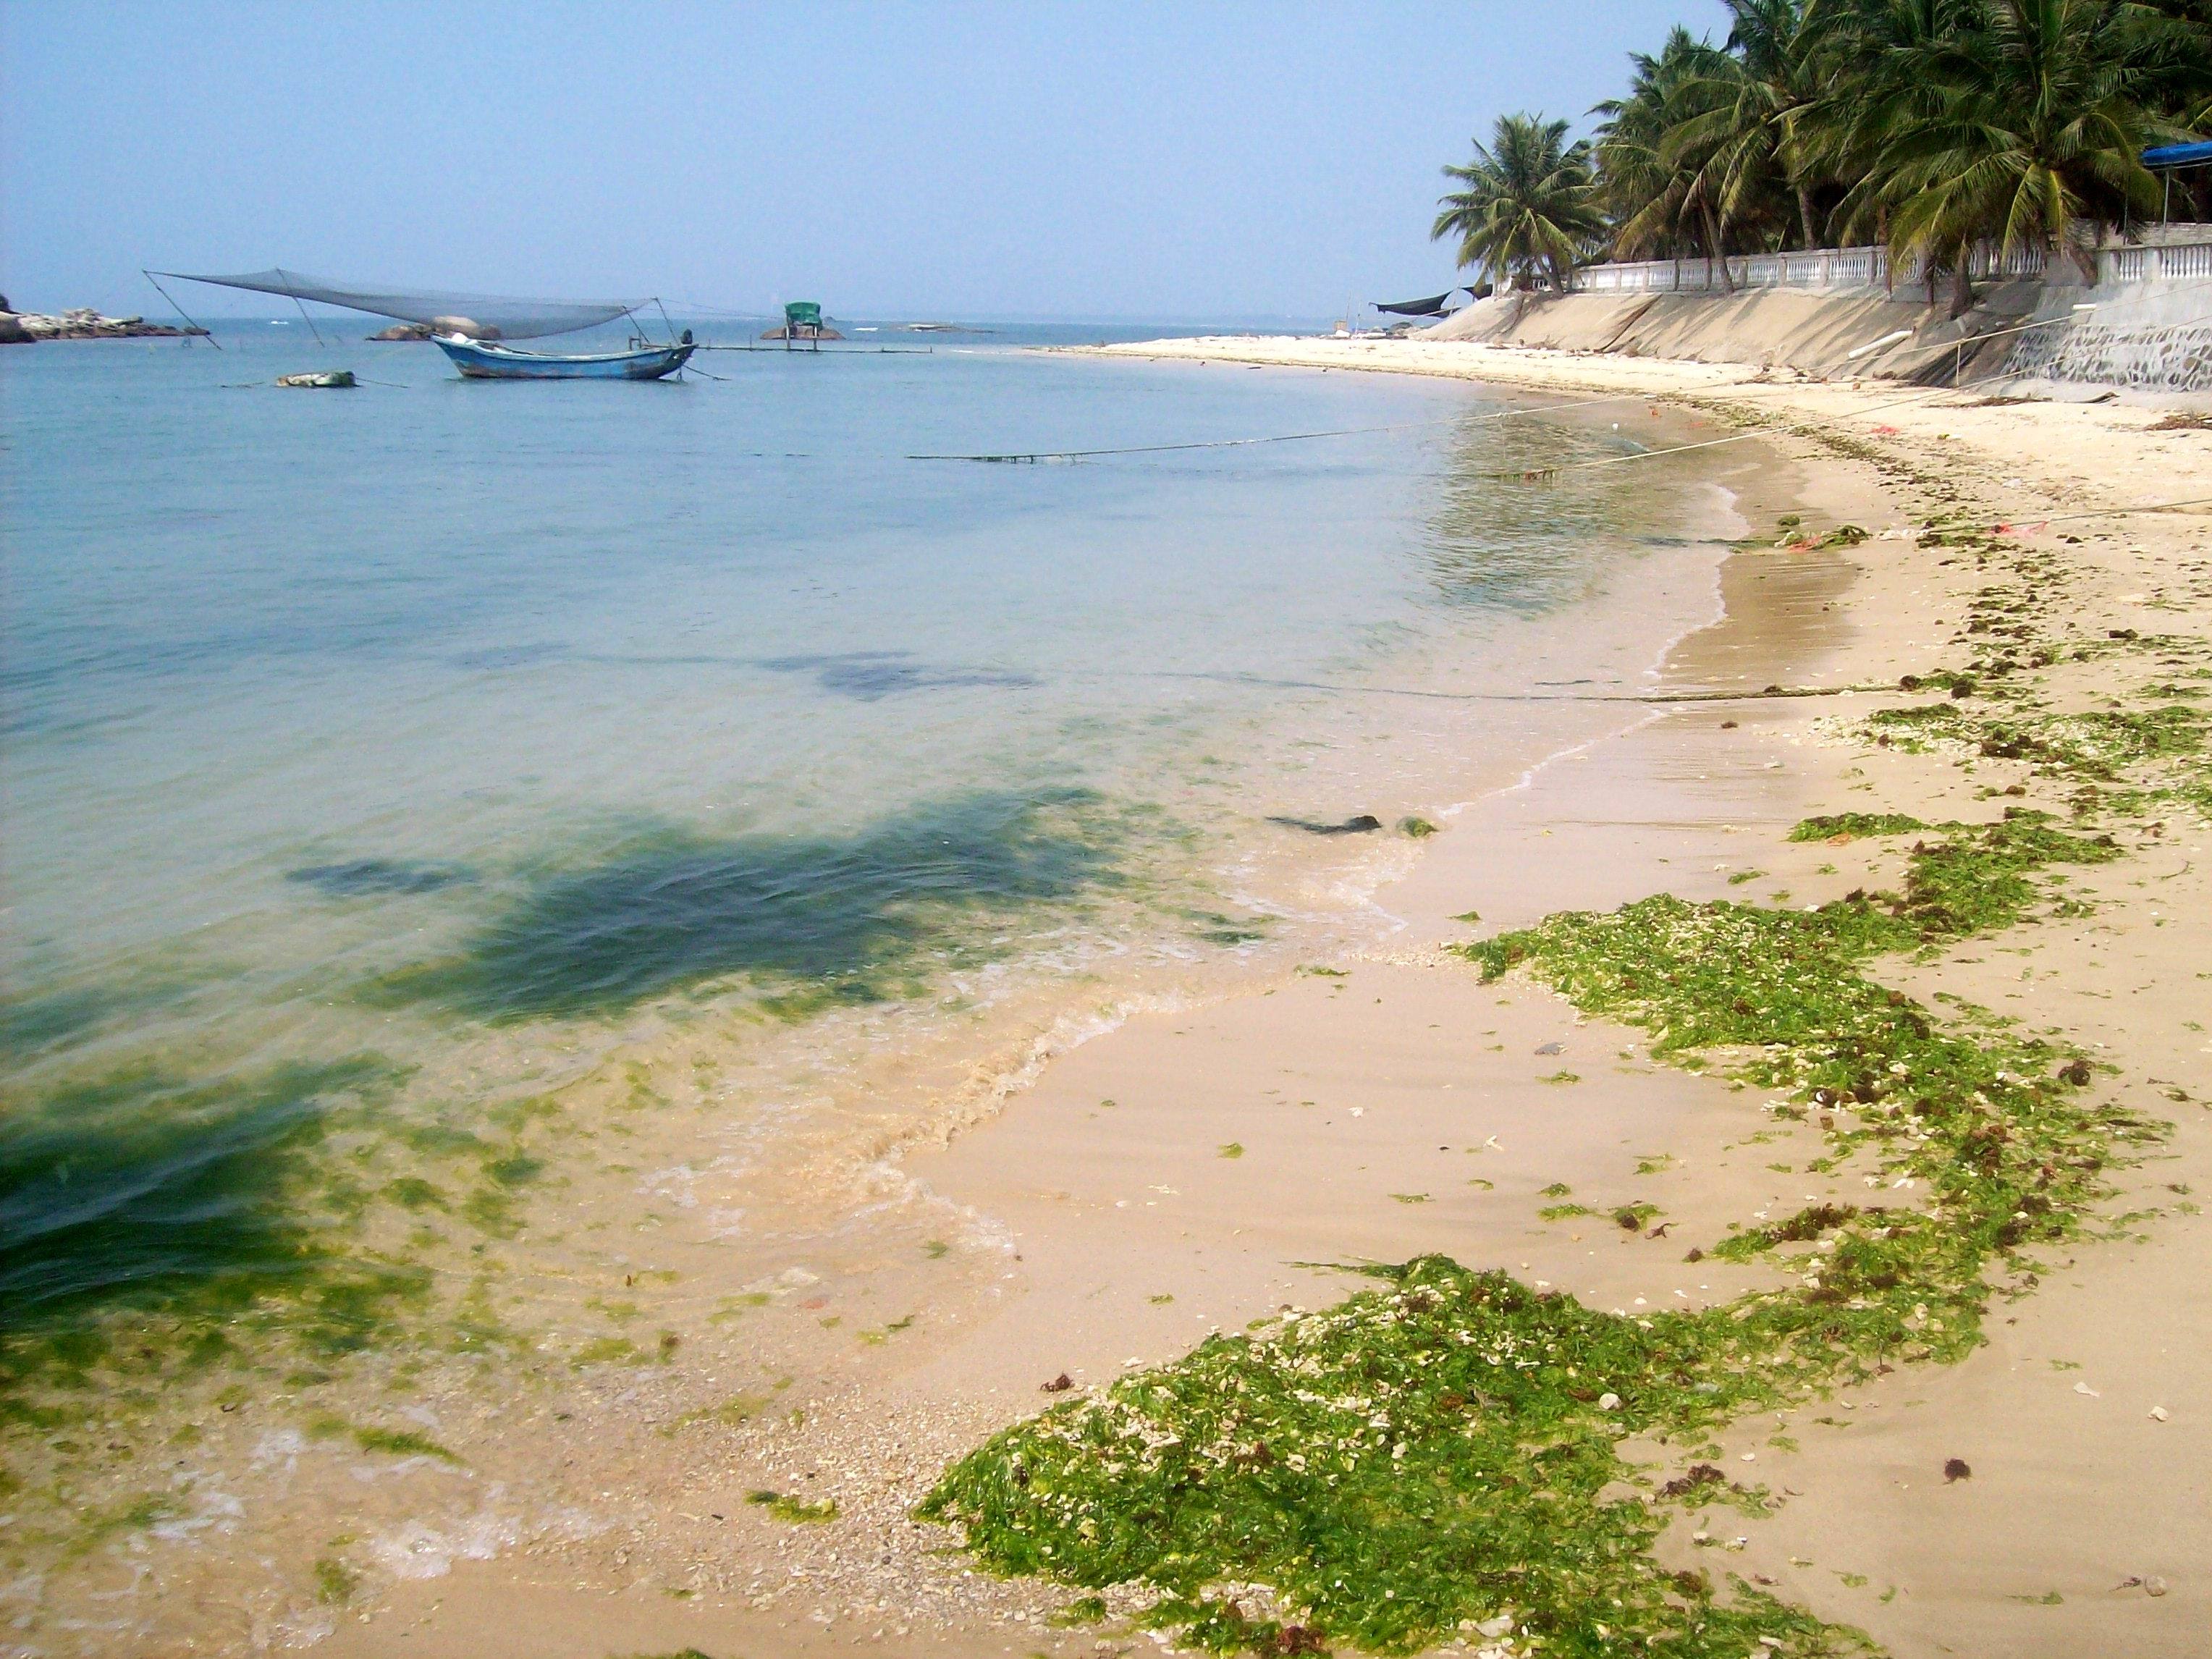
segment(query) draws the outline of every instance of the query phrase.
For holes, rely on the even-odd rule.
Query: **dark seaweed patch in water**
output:
[[[457,866],[415,861],[371,858],[295,869],[286,873],[287,881],[311,886],[330,897],[418,894],[434,891],[473,879],[468,872]]]
[[[0,1055],[12,1061],[22,1061],[76,1044],[99,1031],[143,1018],[187,997],[191,988],[183,979],[155,971],[107,983],[68,985],[23,994],[11,987],[0,991]]]
[[[906,692],[957,687],[1026,687],[1037,684],[1032,676],[995,670],[958,666],[933,666],[908,661],[910,653],[868,653],[784,657],[763,660],[761,665],[775,672],[812,673],[823,690],[864,702]]]
[[[30,997],[10,996],[0,1002],[0,1053],[13,1058],[26,1058],[43,1050],[74,1041],[90,1031],[124,1006],[125,1000],[106,990],[88,988],[59,991]]]
[[[303,1158],[320,1138],[325,1114],[339,1099],[384,1096],[400,1076],[396,1068],[376,1056],[358,1055],[327,1063],[283,1063],[251,1075],[192,1085],[150,1066],[58,1085],[0,1118],[0,1334],[12,1335],[66,1309],[118,1299],[148,1307],[175,1306],[191,1292],[245,1303],[271,1282],[295,1278],[316,1254],[288,1194]]]
[[[498,670],[522,666],[568,656],[568,647],[559,643],[541,642],[511,647],[490,647],[457,653],[447,659],[455,667],[477,670]]]
[[[979,922],[1030,904],[1069,900],[1115,879],[1115,860],[1127,826],[1085,791],[1039,795],[975,794],[922,805],[848,834],[753,835],[719,841],[667,831],[632,844],[595,868],[550,878],[477,934],[462,955],[389,975],[371,993],[378,1000],[434,1001],[479,1018],[501,1020],[615,1012],[699,982],[740,975],[787,991],[797,982],[822,1000],[878,1000],[932,960],[973,959],[990,947],[975,943]]]

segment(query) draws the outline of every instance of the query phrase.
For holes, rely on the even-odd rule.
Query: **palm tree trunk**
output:
[[[1796,187],[1805,246],[1808,251],[1821,246],[1817,239],[1814,223],[1814,206],[1812,192],[1808,185],[1801,182]]]
[[[1962,316],[1971,308],[1973,300],[1973,291],[1970,273],[1972,253],[1971,246],[1962,243],[1956,252],[1954,266],[1954,289],[1949,314],[1954,319]]]
[[[2071,257],[2082,274],[2086,283],[2093,287],[2097,280],[2097,249],[2104,244],[2106,228],[2106,222],[2094,221],[2092,237],[2086,246],[2077,240],[2068,241],[2062,240],[2055,244],[2047,263],[2054,263],[2061,257]]]
[[[1705,232],[1708,264],[1708,289],[1710,292],[1713,258],[1717,254],[1720,258],[1720,270],[1723,293],[1731,295],[1735,292],[1732,274],[1729,270],[1717,222],[1709,203],[1700,203],[1700,210]]]

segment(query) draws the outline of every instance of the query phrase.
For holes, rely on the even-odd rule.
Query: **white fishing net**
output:
[[[337,283],[277,267],[265,270],[233,275],[157,272],[154,275],[275,295],[356,310],[421,325],[424,330],[484,339],[529,338],[574,331],[609,322],[631,313],[651,301],[554,301],[444,291],[378,289]]]

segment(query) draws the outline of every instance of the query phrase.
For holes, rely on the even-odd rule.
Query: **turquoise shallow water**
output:
[[[515,1090],[738,1002],[787,1029],[847,1009],[983,997],[978,978],[1163,950],[1178,958],[1261,948],[1297,931],[1276,812],[1329,817],[1418,795],[1422,767],[1361,692],[1511,682],[1531,641],[1571,678],[1576,614],[1670,535],[1687,481],[1616,471],[1537,492],[1498,488],[1485,475],[1620,447],[1609,424],[1491,419],[1503,405],[1468,385],[1041,356],[1009,349],[1018,332],[921,355],[726,354],[702,360],[720,379],[657,385],[463,383],[426,347],[313,344],[266,326],[226,334],[227,351],[137,343],[40,346],[0,356],[7,439],[4,653],[7,1113],[0,1118],[0,1291],[13,1310],[296,1270],[317,1255],[293,1176],[329,1132],[410,1097],[459,1133]],[[1080,449],[1387,426],[1329,441],[1019,467],[918,462],[912,453]],[[273,390],[276,373],[343,363],[375,384],[348,394]],[[485,1189],[501,1203],[538,1172],[486,1154]],[[1694,592],[1643,618],[1660,638],[1703,603]]]

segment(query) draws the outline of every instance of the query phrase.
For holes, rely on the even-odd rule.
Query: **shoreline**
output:
[[[716,1656],[732,1643],[796,1654],[828,1653],[860,1638],[896,1652],[994,1655],[1005,1650],[997,1629],[1012,1613],[1026,1652],[1092,1653],[1100,1634],[1042,1622],[1074,1595],[1020,1582],[1000,1585],[939,1560],[944,1534],[904,1518],[943,1466],[1013,1417],[1050,1401],[1036,1387],[1057,1375],[1109,1376],[1133,1358],[1168,1362],[1212,1325],[1234,1326],[1277,1304],[1282,1261],[1346,1253],[1334,1229],[1246,1246],[1228,1285],[1190,1249],[1066,1227],[1071,1206],[1107,1216],[1171,1206],[1200,1190],[1190,1175],[1211,1165],[1248,1175],[1263,1168],[1256,1138],[1249,1156],[1218,1157],[1231,1132],[1186,1116],[1175,1127],[1177,1172],[1125,1184],[1129,1196],[1085,1202],[1062,1186],[1038,1194],[1048,1162],[1070,1186],[1164,1127],[1158,1100],[1141,1121],[1125,1113],[1107,1145],[1059,1139],[1058,1108],[1078,1097],[1130,1099],[1174,1054],[1181,1029],[1222,1029],[1226,1041],[1206,1075],[1243,1061],[1267,1064],[1286,1042],[1308,1058],[1409,1037],[1396,994],[1376,1031],[1301,1029],[1308,1015],[1327,1023],[1352,1006],[1337,976],[1302,970],[1158,1007],[1133,1006],[1108,1030],[1036,1060],[1006,1098],[949,1137],[900,1135],[894,1168],[929,1197],[958,1205],[975,1231],[963,1243],[1000,1254],[1003,1311],[951,1310],[956,1322],[897,1375],[801,1401],[805,1424],[752,1423],[736,1429],[727,1457],[669,1500],[684,1517],[728,1516],[744,1532],[708,1571],[725,1583],[719,1607],[672,1607],[647,1580],[630,1595],[583,1589],[517,1564],[454,1562],[451,1576],[396,1586],[373,1627],[339,1627],[323,1651],[381,1653],[397,1620],[412,1652],[479,1651],[551,1600],[561,1607],[562,1652],[584,1656],[693,1644]],[[1428,876],[1440,848],[1480,854],[1485,833],[1462,834],[1462,821],[1527,799],[1534,784],[1608,746],[1634,741],[1670,713],[1649,694],[1748,676],[1762,685],[1805,647],[1806,619],[1782,604],[1774,641],[1753,640],[1748,663],[1698,663],[1694,683],[1675,664],[1703,636],[1741,624],[1753,592],[1732,574],[1741,556],[1722,550],[1710,566],[1711,598],[1703,619],[1656,643],[1642,682],[1603,726],[1506,770],[1455,806],[1410,878],[1401,872],[1376,895],[1401,920],[1394,939],[1340,954],[1354,980],[1373,974],[1402,986],[1413,1009],[1432,999],[1437,964],[1434,920],[1409,921],[1398,897],[1417,881],[1449,891],[1465,873]],[[844,1513],[830,1526],[754,1525],[743,1493],[795,1480],[831,1482]],[[895,1618],[888,1611],[857,1638],[803,1607],[814,1583],[839,1577],[860,1539],[870,1605],[917,1610]],[[1364,1194],[1359,1231],[1371,1254],[1410,1254],[1402,1225],[1411,1218],[1454,1226],[1443,1205],[1416,1210],[1386,1191]],[[1104,1255],[1125,1263],[1146,1288],[1101,1305],[1094,1285],[1073,1283]],[[1221,1243],[1255,1218],[1217,1194],[1223,1215],[1208,1237]],[[1295,1273],[1303,1299],[1334,1297],[1347,1285]],[[1554,1162],[1579,1179],[1596,1146],[1581,1141]],[[1809,569],[1815,582],[1835,586],[1847,573],[1825,558]],[[1434,1225],[1425,1230],[1426,1248],[1465,1247]],[[1516,1018],[1557,1024],[1540,996]],[[1745,479],[1735,512],[1757,502],[1757,480]],[[1474,995],[1470,975],[1452,972],[1458,993]],[[1711,1121],[1686,1096],[1674,1108]]]
[[[908,1152],[902,1171],[957,1206],[1005,1256],[996,1314],[917,1347],[885,1384],[805,1405],[806,1423],[734,1425],[702,1454],[694,1485],[653,1498],[698,1524],[694,1579],[633,1581],[608,1539],[454,1559],[449,1576],[398,1582],[369,1622],[336,1621],[323,1652],[599,1654],[668,1648],[813,1654],[862,1643],[913,1654],[1130,1651],[1139,1637],[1122,1624],[1057,1631],[1045,1619],[1076,1593],[975,1575],[905,1515],[950,1459],[1045,1403],[1039,1383],[1173,1362],[1204,1332],[1355,1288],[1285,1263],[1445,1253],[1624,1309],[1639,1297],[1710,1302],[1776,1280],[1762,1265],[1682,1267],[1675,1243],[1532,1217],[1547,1183],[1608,1199],[1650,1194],[1680,1237],[1704,1237],[1780,1200],[1767,1159],[1817,1151],[1800,1126],[1753,1158],[1729,1140],[1771,1126],[1719,1081],[1655,1065],[1638,1032],[1581,1013],[1530,981],[1486,985],[1445,947],[1567,908],[1601,908],[1665,890],[1686,898],[1826,899],[1865,872],[1871,845],[1844,854],[1782,839],[1811,813],[1908,801],[1930,818],[1988,817],[1945,758],[1836,746],[1827,726],[1900,701],[1897,692],[1777,700],[1763,688],[1888,682],[1948,665],[1936,627],[1913,620],[1909,604],[1941,581],[1945,628],[1967,617],[1972,571],[1947,578],[1870,468],[1969,457],[1974,433],[2057,428],[2051,454],[2014,457],[1992,481],[2078,511],[2094,486],[2059,471],[2069,455],[2124,452],[2148,419],[2139,410],[1969,409],[1931,400],[1850,438],[1857,455],[1765,430],[1727,479],[1753,531],[1802,509],[1812,526],[1859,522],[1875,539],[1841,552],[1747,548],[1721,562],[1722,615],[1668,646],[1661,684],[1717,700],[1651,706],[1619,729],[1557,750],[1513,782],[1459,804],[1412,872],[1382,892],[1405,926],[1381,949],[1189,1008],[1146,1012],[1046,1061],[1002,1113],[939,1150]],[[1945,1437],[1991,1443],[1985,1419],[2053,1405],[2026,1387],[2021,1340],[2124,1352],[2129,1335],[2075,1296],[2052,1321],[2047,1289],[1991,1346],[1948,1373],[1917,1366],[1878,1388],[1875,1410],[1929,1396],[1870,1469],[1837,1430],[1797,1429],[1799,1449],[1759,1448],[1763,1477],[1790,1499],[1723,1556],[1692,1553],[1686,1515],[1662,1540],[1668,1565],[1743,1571],[1826,1618],[1863,1625],[1898,1653],[1936,1652],[1959,1632],[2021,1653],[2072,1652],[2090,1627],[2111,1652],[2160,1653],[2206,1606],[2187,1565],[2202,1517],[2166,1508],[2171,1471],[2207,1444],[2175,1375],[2153,1433],[2102,1417],[2096,1485],[2024,1525],[2007,1462],[2033,1462],[2032,1433],[1970,1455],[1978,1481],[1950,1486],[1923,1467]],[[1329,343],[1282,343],[1281,367],[1462,374],[1504,385],[1681,401],[1708,416],[1747,406],[1766,421],[1835,422],[1891,394],[1758,380],[1751,369],[1595,362],[1476,347],[1417,366],[1329,352]],[[2100,1601],[2072,1578],[2051,1607],[1990,1575],[1988,1562],[2085,1571],[2067,1523],[2102,1492],[2156,1517],[2172,1595]],[[2204,1229],[2175,1213],[2152,1221],[2136,1286],[2093,1243],[2078,1278],[2166,1301]],[[2169,916],[2120,913],[2117,939],[2203,958],[2203,888],[2192,870],[2172,872]],[[2191,979],[2174,970],[2152,1018],[2172,1056],[2122,1068],[2205,1094],[2180,1026]],[[829,1526],[793,1526],[745,1505],[745,1492],[798,1479],[845,1504]],[[1885,979],[2007,996],[1987,950],[1935,977],[1884,961]],[[1105,348],[1106,354],[1250,362],[1251,341]],[[2164,1150],[2211,1175],[2202,1131]],[[2142,536],[2146,561],[2179,551],[2174,525]],[[2063,1484],[2082,1472],[2046,1459],[2039,1473]],[[1913,1507],[1931,1485],[1949,1509]]]
[[[2208,1445],[2202,1421],[2185,1427],[2170,1402],[2185,1389],[2189,1354],[2203,1352],[2203,1342],[2165,1345],[2128,1328],[2148,1301],[2172,1310],[2209,1249],[2204,1231],[2185,1205],[2166,1211],[2153,1225],[2158,1241],[2126,1257],[2119,1249],[2084,1244],[2066,1293],[2048,1289],[1993,1329],[1990,1346],[1955,1367],[1916,1367],[1854,1407],[1913,1410],[1908,1427],[1877,1431],[1874,1458],[1856,1454],[1843,1429],[1796,1426],[1790,1446],[1761,1449],[1777,1490],[1794,1495],[1725,1561],[1831,1620],[1861,1625],[1899,1654],[1969,1650],[1992,1642],[2020,1654],[2079,1652],[2085,1639],[2109,1653],[2180,1653],[2205,1591],[2187,1572],[2204,1524],[2191,1506],[2188,1480],[2173,1473]],[[1867,450],[1879,465],[1911,467],[1934,444],[1948,460],[1988,463],[1988,454],[1964,449],[1963,432],[2028,431],[1993,474],[1997,489],[2029,497],[2030,507],[2085,510],[2094,500],[2087,478],[2059,470],[2084,455],[2124,455],[2153,419],[2141,411],[2071,405],[1962,407],[1960,399],[1934,398],[1886,418],[1874,444],[1839,464],[1832,447],[1807,453],[1803,440],[1791,446],[1811,470],[1799,501],[1747,497],[1747,516],[1784,507],[1824,507],[1826,523],[1862,521],[1876,538],[1821,567],[1764,552],[1741,553],[1723,568],[1735,601],[1717,624],[1689,635],[1669,656],[1670,680],[1753,692],[1743,704],[1675,712],[1583,747],[1588,755],[1613,750],[1602,787],[1559,776],[1589,763],[1570,751],[1538,767],[1525,792],[1501,791],[1468,809],[1502,832],[1512,795],[1522,793],[1520,834],[1539,842],[1578,828],[1593,845],[1569,873],[1522,882],[1494,908],[1478,896],[1501,884],[1494,866],[1486,881],[1468,867],[1468,853],[1496,866],[1499,847],[1480,835],[1456,836],[1419,869],[1391,892],[1395,908],[1430,917],[1431,937],[1410,939],[1397,962],[1351,964],[1353,984],[1372,971],[1390,1003],[1404,999],[1419,1015],[1425,993],[1437,995],[1435,918],[1474,898],[1487,924],[1515,925],[1565,908],[1599,908],[1662,890],[1694,899],[1739,896],[1743,862],[1709,855],[1751,844],[1757,861],[1779,872],[1759,877],[1766,896],[1785,879],[1802,895],[1842,885],[1847,875],[1821,876],[1812,857],[1781,840],[1796,818],[1851,806],[1870,755],[1829,746],[1820,725],[1899,701],[1897,694],[1851,696],[1808,708],[1756,696],[1774,656],[1763,659],[1740,635],[1755,614],[1758,583],[1795,587],[1778,608],[1797,634],[1784,655],[1815,668],[1810,678],[1832,682],[1887,681],[1934,667],[1945,652],[1923,605],[1917,617],[1910,601],[1939,580],[1947,556],[1919,546],[1904,514],[1875,513],[1900,487],[1893,479],[1868,478]],[[1111,1144],[1053,1116],[1087,1096],[1124,1101],[1130,1085],[1173,1091],[1176,1037],[1196,1024],[1181,1016],[1121,1040],[1124,1064],[1115,1066],[1107,1044],[1097,1045],[1044,1079],[1006,1121],[948,1153],[933,1180],[995,1214],[1010,1215],[1028,1267],[1031,1305],[1017,1322],[1030,1335],[1012,1344],[1021,1359],[996,1371],[1010,1391],[1018,1374],[1061,1364],[1069,1376],[1111,1376],[1115,1347],[1133,1347],[1149,1364],[1170,1357],[1127,1336],[1145,1318],[1134,1302],[1070,1328],[1109,1260],[1119,1268],[1145,1258],[1113,1233],[1073,1225],[1066,1212],[1087,1183],[1098,1216],[1115,1186],[1096,1166],[1132,1137],[1126,1115]],[[1767,415],[1833,421],[1868,398],[1832,387],[1776,386],[1749,370],[1573,362],[1564,374],[1542,353],[1517,353],[1516,386],[1690,395],[1723,393]],[[1765,1211],[1786,1195],[1754,1189],[1772,1171],[1737,1168],[1723,1177],[1718,1137],[1746,1129],[1741,1108],[1706,1101],[1707,1118],[1686,1104],[1672,1135],[1651,1136],[1641,1116],[1668,1076],[1646,1073],[1601,1103],[1638,1115],[1637,1145],[1657,1139],[1687,1167],[1714,1171],[1682,1182],[1695,1190],[1662,1201],[1686,1233]],[[1213,1322],[1234,1328],[1288,1287],[1272,1266],[1321,1243],[1336,1252],[1395,1260],[1446,1244],[1426,1224],[1441,1213],[1386,1193],[1355,1227],[1340,1211],[1320,1233],[1277,1238],[1243,1270],[1246,1280]],[[2190,992],[2175,986],[2145,1011],[2159,1045],[2131,1066],[2116,1045],[2085,1029],[2082,1040],[2116,1055],[2133,1091],[2175,1124],[2174,1139],[2157,1156],[2203,1171],[2212,1167],[2202,1127],[2187,1116],[2207,1073],[2201,1058],[2175,1052],[2190,1047]],[[1376,1054],[1393,1038],[1435,1044],[1405,1027],[1445,1027],[1447,1020],[1389,1022],[1387,1034],[1328,1032],[1328,1006],[1350,1000],[1343,990],[1278,988],[1307,1000],[1296,1019],[1224,1032],[1225,1048],[1200,1071],[1214,1094],[1240,1060],[1278,1062],[1288,1053],[1334,1050],[1338,1060]],[[1195,1200],[1200,1180],[1218,1170],[1206,1147],[1249,1143],[1226,1139],[1249,1114],[1211,1109],[1192,1100],[1186,1086],[1175,1110],[1152,1113],[1154,1132],[1174,1144],[1154,1171],[1121,1171],[1120,1187],[1175,1186]],[[1456,1231],[1449,1248],[1468,1264],[1545,1267],[1593,1304],[1629,1290],[1619,1268],[1573,1262],[1554,1229],[1539,1229],[1541,1244],[1496,1234],[1478,1243]],[[2108,590],[2088,603],[2113,605],[2108,633],[2136,617],[2143,596],[2122,593],[2166,561],[2188,556],[2188,525],[2161,519],[2133,532],[2113,565],[2087,567]],[[1918,757],[1881,755],[1887,774],[1874,793],[1905,797],[1934,819],[1937,802],[1960,817],[1982,817],[1969,804],[1983,790]],[[2152,939],[2178,963],[2206,945],[2202,905],[2194,911],[2176,890],[2168,902],[2178,913],[2100,921],[2099,933],[2136,944]],[[1931,988],[1962,985],[1994,1006],[2025,993],[1992,988],[1987,948],[1966,941],[1940,975],[1884,963],[1885,978]],[[2125,1417],[2106,1407],[2083,1429],[2077,1407],[2106,1396],[2047,1382],[2075,1367],[2094,1368],[2105,1381],[2133,1376],[2134,1392],[2160,1395],[2157,1418],[2142,1401]],[[1332,1150],[1316,1145],[1289,1158],[1248,1218],[1270,1212],[1330,1166]],[[1434,1116],[1401,1139],[1391,1180],[1431,1144],[1449,1145],[1470,1133]],[[1686,784],[1728,780],[1707,809],[1733,821],[1665,826],[1666,813],[1680,809]],[[1106,349],[1109,354],[1194,357],[1218,349],[1218,361],[1251,361],[1242,343],[1195,343]],[[1948,1457],[1934,1449],[1956,1443],[1981,1448],[1978,1487],[1943,1476]],[[1605,825],[1624,791],[1635,798],[1640,763],[1645,799],[1657,797],[1656,808],[1644,823]],[[1416,371],[1498,379],[1498,354],[1474,347],[1465,367],[1426,364]],[[1686,1519],[1669,1531],[1663,1560],[1681,1569],[1700,1565]],[[972,1390],[980,1361],[941,1362],[938,1388]],[[1936,606],[1947,627],[1965,620],[1972,599],[1956,579]],[[1524,1036],[1580,1018],[1540,997]],[[2148,1165],[2125,1178],[2129,1192],[2187,1192],[2188,1180],[2151,1182]],[[1269,359],[1306,368],[1340,366],[1327,351],[1297,348]],[[2087,1432],[2098,1441],[2095,1460],[2069,1458],[2049,1449]],[[2202,630],[2207,592],[2200,577],[2188,615]],[[1437,1089],[1471,1085],[1466,1070],[1445,1066]],[[2005,949],[2041,948],[2017,927],[2002,936]],[[1160,1240],[1152,1246],[1152,1279],[1170,1280]],[[2195,874],[2185,860],[2156,877],[2184,884]],[[2202,824],[2176,834],[2193,849],[2202,845]],[[2148,483],[2136,469],[2115,468],[2119,483]],[[1655,1266],[1639,1262],[1630,1271],[1650,1289]],[[2133,1316],[2101,1305],[2121,1295],[2134,1304]],[[1253,1151],[1231,1161],[1239,1177],[1252,1170]],[[1526,1017],[1528,989],[1520,988],[1512,1017]],[[2028,1583],[2039,1574],[2064,1577],[2064,1587]],[[1232,1206],[1226,1193],[1215,1192],[1207,1211]],[[1367,1075],[1357,1085],[1373,1101],[1377,1080]],[[1050,1599],[1033,1586],[1017,1585],[1032,1602]],[[2212,469],[2192,453],[2196,476],[2212,479]],[[1158,1173],[1158,1182],[1133,1183],[1132,1173]],[[1572,1160],[1547,1147],[1548,1167]],[[1224,1249],[1224,1224],[1215,1224],[1213,1245]],[[1194,1255],[1177,1277],[1192,1283]],[[2168,495],[2195,494],[2182,479]],[[2145,855],[2156,860],[2168,849],[2152,844]],[[1494,1194],[1486,1194],[1482,1209],[1498,1208]],[[1354,1242],[1371,1242],[1369,1252],[1346,1249]],[[1387,360],[1357,366],[1388,372]],[[2058,970],[2092,977],[2093,967]],[[2025,769],[1993,766],[2008,778]],[[2037,1352],[2063,1347],[2077,1357]],[[1815,783],[1806,774],[1835,774]],[[1421,1109],[1404,1101],[1409,1119]]]

